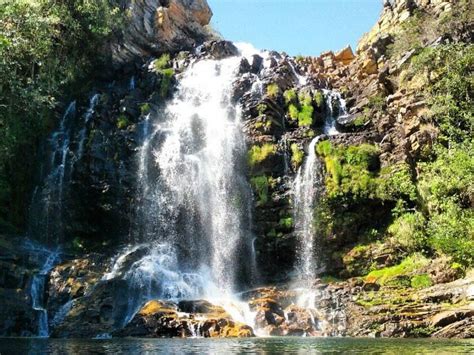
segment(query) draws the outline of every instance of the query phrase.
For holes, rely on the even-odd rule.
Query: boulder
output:
[[[158,337],[191,337],[195,336],[223,338],[236,338],[251,337],[255,336],[253,330],[250,326],[234,321],[225,311],[222,307],[214,305],[207,301],[202,300],[192,301],[182,301],[177,304],[172,302],[153,300],[146,303],[127,325],[124,329],[114,332],[118,336],[145,337],[157,338]]]
[[[355,58],[355,56],[352,49],[350,45],[348,45],[348,46],[339,51],[335,54],[334,58],[336,61],[346,65],[350,64]]]
[[[181,50],[188,50],[214,36],[208,32],[206,27],[210,22],[212,12],[206,0],[126,0],[129,13],[129,23],[120,39],[111,43],[111,51],[114,65],[118,66],[138,59],[166,52],[177,52]]]

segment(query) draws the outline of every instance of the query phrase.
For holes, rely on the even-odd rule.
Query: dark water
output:
[[[232,340],[228,339],[211,340],[207,339],[122,339],[100,340],[62,340],[52,339],[13,338],[9,339],[0,339],[0,354],[107,354],[157,354],[226,354],[230,353],[247,354],[338,354],[342,353],[365,354],[459,354],[474,353],[474,340],[434,340],[366,339],[332,338],[328,339],[294,338],[261,338]]]

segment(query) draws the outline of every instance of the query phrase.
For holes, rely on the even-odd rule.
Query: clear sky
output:
[[[286,52],[291,55],[318,55],[325,50],[338,50],[349,44],[355,49],[359,38],[375,24],[382,9],[382,0],[207,0],[214,14],[211,24],[227,39],[238,42],[249,42],[259,49],[269,49]]]

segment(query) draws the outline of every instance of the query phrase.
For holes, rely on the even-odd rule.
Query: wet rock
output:
[[[167,302],[156,300],[152,300],[145,304],[125,328],[115,333],[118,336],[147,337],[186,337],[197,336],[208,337],[231,338],[253,337],[254,333],[250,326],[233,321],[223,308],[202,300],[194,301],[182,301],[177,304],[171,302]]]

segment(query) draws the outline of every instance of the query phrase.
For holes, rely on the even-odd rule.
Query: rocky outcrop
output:
[[[250,326],[236,322],[226,312],[222,307],[216,306],[206,301],[182,301],[177,304],[172,302],[166,302],[155,300],[147,302],[125,328],[115,334],[122,336],[145,337],[194,337],[217,338],[221,337],[230,338],[238,338],[253,337],[254,333]]]
[[[206,0],[139,0],[135,1],[126,0],[125,7],[128,14],[127,25],[121,38],[113,42],[111,46],[113,60],[116,65],[124,64],[152,56],[170,52],[174,53],[190,49],[212,37],[206,26],[210,23],[212,12],[208,5]]]

